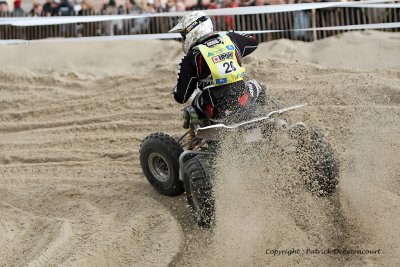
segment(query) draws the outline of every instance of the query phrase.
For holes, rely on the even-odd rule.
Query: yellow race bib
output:
[[[199,45],[198,47],[206,62],[210,69],[214,85],[217,86],[233,83],[242,80],[245,73],[245,68],[240,66],[237,59],[235,51],[235,46],[226,34],[219,39],[219,43],[212,47],[209,47],[205,45]]]

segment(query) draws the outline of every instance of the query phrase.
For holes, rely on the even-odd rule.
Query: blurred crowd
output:
[[[123,0],[110,0],[104,3],[94,0],[77,0],[73,1],[67,0],[44,0],[45,2],[34,0],[31,7],[22,6],[22,0],[14,0],[11,7],[9,1],[4,0],[0,0],[0,12],[4,16],[8,13],[9,16],[17,17],[32,16],[63,16],[82,15],[88,13],[99,14],[131,14],[148,13],[191,10],[199,10],[223,8],[232,8],[246,6],[255,6],[307,2],[314,2],[310,0],[126,0],[124,3]]]
[[[101,2],[101,0],[33,0],[33,4],[31,7],[23,6],[21,0],[14,0],[11,9],[8,2],[13,0],[0,0],[0,17],[51,16],[113,15],[124,14],[147,14],[151,13],[193,10],[199,10],[223,8],[234,8],[244,6],[254,6],[282,4],[310,0],[104,0],[107,2]],[[68,35],[77,36],[108,35],[122,34],[155,33],[164,32],[177,23],[177,18],[169,18],[168,21],[158,21],[145,17],[132,20],[118,20],[99,23],[87,23],[67,26],[63,25],[59,30],[63,34],[69,31]],[[227,16],[222,22],[229,29],[233,29],[233,16]]]
[[[313,0],[33,0],[33,5],[23,3],[19,0],[0,0],[0,17],[51,16],[67,16],[135,14],[151,14],[151,13],[224,8],[233,8],[247,6],[256,6],[311,2]],[[400,16],[400,9],[381,9],[377,10],[358,8],[329,8],[327,9],[317,9],[314,13],[310,10],[277,13],[271,14],[254,14],[235,16],[213,16],[212,19],[216,30],[222,31],[234,29],[240,31],[275,29],[289,30],[294,29],[305,29],[313,27],[322,27],[342,25],[353,25],[371,23],[399,22]],[[20,27],[5,25],[0,25],[0,39],[37,39],[53,37],[67,37],[117,35],[160,33],[165,33],[177,23],[180,18],[175,16],[167,17],[154,17],[144,16],[139,18],[131,19],[67,24]],[[335,32],[287,31],[258,35],[263,40],[286,38],[307,41],[336,34]],[[326,0],[314,0],[320,2]]]

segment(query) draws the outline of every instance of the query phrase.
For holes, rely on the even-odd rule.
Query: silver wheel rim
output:
[[[158,153],[153,152],[149,155],[148,159],[148,163],[149,169],[152,175],[158,180],[164,182],[168,181],[170,176],[170,170],[168,164],[166,160],[163,156]]]

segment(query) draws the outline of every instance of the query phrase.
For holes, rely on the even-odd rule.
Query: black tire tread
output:
[[[161,132],[157,132],[149,135],[145,137],[140,146],[139,152],[140,156],[140,160],[143,171],[147,179],[154,188],[159,192],[164,195],[173,196],[181,194],[184,191],[182,183],[177,175],[174,179],[172,188],[164,188],[156,179],[152,177],[151,173],[146,169],[144,160],[142,157],[142,152],[144,147],[149,144],[163,144],[167,148],[168,152],[174,160],[174,164],[176,169],[174,173],[179,174],[179,165],[178,161],[179,157],[183,150],[180,144],[173,138],[167,134]]]
[[[210,227],[213,220],[214,214],[214,200],[212,188],[213,178],[213,170],[207,158],[203,156],[196,156],[186,162],[184,167],[185,169],[184,185],[189,205],[190,205],[193,217],[198,225],[204,227]],[[197,191],[197,197],[199,200],[201,207],[196,207],[196,206],[192,198],[192,193],[190,187],[190,182],[192,182],[195,191]]]
[[[311,128],[306,130],[300,146],[301,155],[307,157],[302,159],[306,161],[300,169],[300,173],[307,177],[305,181],[306,185],[311,191],[319,196],[328,196],[335,192],[339,181],[339,165],[334,156],[333,148],[323,135],[318,129]]]

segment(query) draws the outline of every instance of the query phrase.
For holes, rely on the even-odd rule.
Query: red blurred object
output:
[[[15,0],[14,3],[14,7],[16,8],[20,8],[22,4],[22,0]]]
[[[206,116],[210,119],[211,119],[213,115],[214,107],[211,105],[206,105],[205,110]]]
[[[228,30],[233,30],[234,26],[233,23],[234,25],[233,21],[234,23],[233,18],[233,16],[226,16],[225,19],[226,24],[228,28]],[[232,1],[230,5],[226,7],[232,8],[236,8],[238,7],[238,3],[236,1]]]
[[[249,96],[247,92],[246,92],[240,97],[239,102],[240,106],[245,106],[248,100]]]

